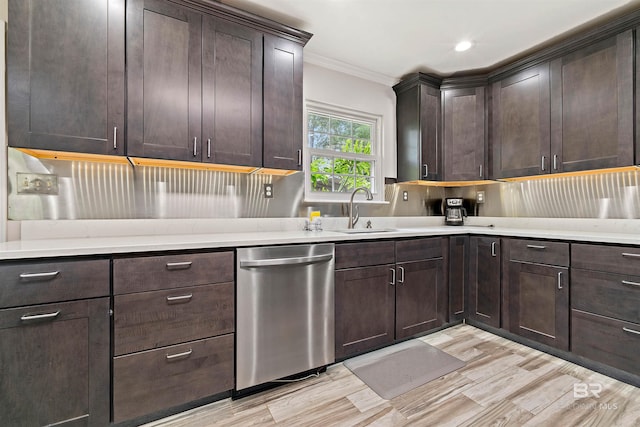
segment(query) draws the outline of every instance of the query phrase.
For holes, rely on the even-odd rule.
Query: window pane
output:
[[[333,163],[332,158],[319,156],[312,156],[310,166],[311,166],[310,171],[313,172],[318,172],[331,173],[333,170]]]
[[[331,121],[331,133],[335,135],[347,136],[347,137],[351,136],[351,122],[347,120],[344,120],[332,118]]]
[[[327,116],[323,116],[309,113],[308,116],[308,128],[309,132],[318,132],[329,133],[330,125],[329,127],[330,122],[330,118]]]
[[[349,152],[358,153],[371,154],[371,143],[369,140],[357,139],[353,141],[352,146],[352,150]]]
[[[324,149],[331,149],[330,142],[330,138],[328,134],[320,133],[310,133],[308,142],[310,147]]]
[[[353,135],[355,138],[362,139],[370,140],[371,138],[371,125],[367,124],[359,123],[353,123]]]
[[[341,158],[335,158],[335,162],[334,171],[337,174],[354,174],[355,161]]]
[[[353,176],[345,175],[336,175],[334,178],[334,187],[333,192],[347,193],[352,191],[355,189],[354,184],[355,180]]]
[[[371,162],[357,161],[355,165],[355,174],[357,175],[369,177],[372,176],[373,164],[373,162]]]
[[[312,191],[321,192],[332,192],[332,183],[333,179],[330,175],[318,173],[313,173],[310,175],[311,181],[311,185]]]
[[[351,139],[345,137],[335,136],[331,136],[331,149],[335,150],[336,151],[347,152],[351,152],[351,146],[352,144]]]

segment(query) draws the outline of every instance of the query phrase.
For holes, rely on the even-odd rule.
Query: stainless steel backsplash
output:
[[[36,159],[10,147],[8,161],[8,197],[9,219],[16,220],[43,219],[99,219],[292,217],[307,216],[310,210],[320,210],[324,216],[346,216],[346,203],[309,203],[304,201],[304,175],[299,173],[285,177],[281,176],[139,166],[135,168],[127,164],[119,164]],[[361,216],[418,216],[441,215],[441,200],[445,197],[464,197],[469,214],[486,216],[587,218],[640,218],[639,171],[595,175],[455,188],[447,188],[399,184],[384,185],[386,204],[359,204]],[[57,176],[58,192],[54,195],[19,193],[18,173],[51,174]],[[273,183],[274,198],[263,197],[264,183]],[[476,191],[485,191],[486,204],[475,205]],[[408,193],[408,201],[403,201],[403,191]]]

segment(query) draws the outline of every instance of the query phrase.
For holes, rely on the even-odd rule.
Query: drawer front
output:
[[[340,269],[361,267],[375,265],[391,264],[395,263],[395,241],[378,241],[374,242],[366,242],[335,244],[335,268]]]
[[[113,367],[113,419],[116,423],[180,405],[232,389],[234,385],[234,333],[222,336],[114,358]]]
[[[207,284],[229,282],[234,280],[234,257],[233,252],[219,252],[215,253],[203,253],[168,255],[145,257],[117,258],[113,260],[113,280],[114,294],[122,294],[181,287],[186,287]]]
[[[121,355],[204,338],[234,332],[234,286],[233,281],[221,284],[205,285],[194,287],[121,295],[114,296],[114,355]]]
[[[640,323],[640,277],[622,275],[571,268],[571,298],[572,308],[631,322]]]
[[[439,258],[443,258],[443,245],[446,249],[446,244],[442,241],[449,238],[434,237],[434,238],[417,239],[397,241],[396,244],[396,262],[402,262],[424,260]]]
[[[640,324],[625,322],[572,309],[572,351],[576,354],[640,376]]]
[[[510,242],[510,248],[509,259],[513,261],[519,261],[551,265],[564,266],[569,267],[569,243],[533,240],[513,239]]]
[[[573,244],[571,249],[572,257],[572,267],[601,271],[640,276],[640,248],[617,246],[594,245],[588,244]]]
[[[11,307],[97,297],[109,295],[110,281],[110,272],[109,259],[98,260],[59,261],[45,262],[18,262],[4,263],[0,265],[0,277],[2,277],[2,284],[0,288],[0,307]]]

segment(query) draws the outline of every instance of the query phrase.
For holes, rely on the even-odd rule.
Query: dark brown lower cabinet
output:
[[[336,328],[335,332],[336,346],[335,351],[337,359],[361,352],[387,344],[392,343],[394,339],[395,289],[391,282],[394,265],[386,265],[339,270],[335,274],[335,320]]]
[[[564,267],[509,261],[509,330],[513,333],[565,351],[569,351],[569,269]]]
[[[468,236],[453,236],[449,238],[449,308],[448,319],[450,322],[463,320],[467,314],[468,308],[468,300],[467,296],[468,286],[468,277],[469,247],[470,241]]]
[[[234,333],[220,336],[114,358],[113,367],[114,400],[113,404],[114,422],[119,422],[176,406],[232,389],[234,384],[233,378],[234,364]]]
[[[493,237],[487,237],[471,236],[470,241],[469,274],[469,318],[497,328],[501,327],[501,272],[500,239]]]
[[[104,426],[109,424],[109,324],[109,297],[23,307],[0,310],[0,417],[2,425],[14,426],[69,425]]]

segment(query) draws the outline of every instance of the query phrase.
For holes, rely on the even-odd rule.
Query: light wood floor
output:
[[[258,426],[490,426],[551,426],[556,427],[581,426],[640,426],[640,389],[467,325],[459,325],[422,338],[426,342],[468,363],[465,367],[391,400],[383,400],[340,363],[332,366],[320,377],[284,386],[234,401],[227,399],[151,423],[149,427]],[[599,384],[603,387],[598,397],[574,398],[575,383]]]

